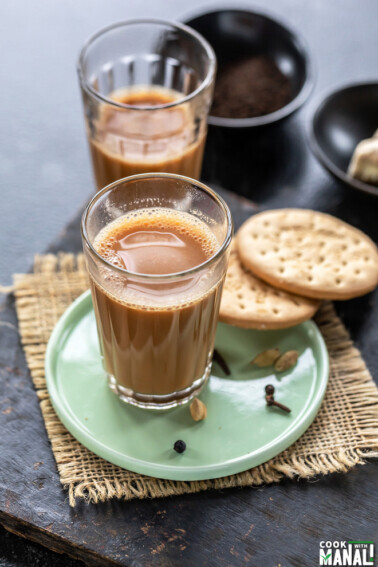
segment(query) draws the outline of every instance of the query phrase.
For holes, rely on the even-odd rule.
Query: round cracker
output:
[[[374,289],[378,282],[378,255],[376,246],[370,238],[354,227],[332,216],[314,211],[301,209],[280,209],[259,213],[247,220],[237,233],[237,245],[242,263],[260,278],[281,289],[308,297],[319,299],[348,299],[362,295]]]
[[[253,275],[242,266],[236,248],[233,242],[231,250],[229,264],[222,295],[219,317],[220,321],[244,328],[267,329],[281,329],[296,325],[312,317],[319,306],[319,302],[305,298],[276,289]]]

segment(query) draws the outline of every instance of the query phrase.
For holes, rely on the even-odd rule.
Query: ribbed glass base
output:
[[[164,395],[151,395],[141,394],[125,387],[118,383],[113,375],[107,374],[109,387],[119,398],[122,401],[140,408],[154,410],[165,410],[179,406],[187,403],[199,393],[205,384],[210,374],[211,366],[210,361],[203,376],[198,379],[189,387],[179,391]]]

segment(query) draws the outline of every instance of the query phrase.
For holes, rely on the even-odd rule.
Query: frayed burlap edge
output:
[[[331,377],[342,391],[341,411],[345,411],[352,436],[327,439],[324,429],[324,423],[334,411],[335,397],[327,403],[327,394],[316,420],[306,433],[288,449],[269,461],[250,470],[234,475],[217,479],[194,482],[181,482],[158,479],[132,473],[106,462],[89,451],[74,439],[58,419],[49,399],[44,376],[44,359],[47,342],[51,329],[35,319],[41,311],[40,307],[41,298],[37,292],[39,277],[54,282],[54,276],[61,286],[62,279],[74,297],[87,288],[88,284],[82,255],[60,254],[36,257],[34,274],[15,275],[15,293],[20,332],[28,364],[39,399],[43,416],[56,461],[62,485],[68,490],[70,506],[74,506],[77,498],[94,503],[103,502],[112,499],[154,498],[193,493],[205,490],[261,485],[276,482],[284,478],[311,478],[318,475],[346,471],[358,464],[364,464],[366,457],[378,457],[378,390],[359,352],[353,345],[348,333],[336,313],[332,304],[328,302],[322,305],[315,319],[327,344],[330,357]],[[52,309],[58,293],[52,285],[49,289],[50,296],[42,299],[51,303]],[[316,431],[320,431],[324,438],[316,447]],[[73,469],[73,463],[79,463],[77,470]],[[68,292],[69,303],[74,298]]]

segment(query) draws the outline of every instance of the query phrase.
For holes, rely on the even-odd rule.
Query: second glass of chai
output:
[[[212,48],[200,34],[181,24],[158,20],[131,20],[113,25],[97,33],[84,46],[79,57],[78,71],[84,105],[86,128],[91,154],[97,190],[118,179],[135,174],[150,172],[166,172],[179,174],[199,179],[207,130],[207,118],[212,99],[213,87],[216,68],[216,59]]]
[[[114,183],[95,194],[84,213],[82,223],[83,246],[90,278],[92,295],[104,365],[110,387],[122,400],[143,408],[164,409],[185,403],[199,392],[208,378],[210,371],[223,281],[226,273],[232,233],[232,222],[230,212],[224,200],[202,183],[177,175],[153,173],[129,177]]]

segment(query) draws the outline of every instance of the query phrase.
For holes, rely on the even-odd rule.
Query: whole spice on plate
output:
[[[277,359],[279,358],[280,354],[280,350],[277,348],[271,348],[273,349],[268,349],[264,351],[259,354],[252,360],[251,364],[255,364],[259,367],[265,367],[272,366]]]
[[[291,409],[284,405],[276,401],[275,402],[274,395],[275,389],[273,385],[268,384],[265,388],[266,397],[265,395],[266,402],[268,406],[275,406],[284,411],[290,414],[291,410]]]
[[[228,377],[231,373],[230,369],[228,365],[222,355],[215,349],[214,348],[213,357],[213,361],[217,363],[220,366]]]
[[[183,453],[186,449],[186,443],[182,440],[177,440],[174,444],[174,450],[178,453]]]
[[[279,372],[282,372],[287,370],[294,366],[297,362],[299,354],[296,350],[290,350],[281,355],[276,361],[274,365],[275,370]]]
[[[266,394],[272,396],[270,395],[274,395],[275,389],[273,385],[269,385],[269,383],[265,388],[265,390]]]
[[[272,58],[264,55],[258,55],[230,62],[220,67],[215,84],[214,99],[210,114],[214,116],[228,118],[244,118],[262,116],[278,110],[290,102],[291,98],[290,81],[280,70]]]
[[[207,410],[206,406],[202,401],[197,398],[194,398],[190,405],[190,408],[189,408],[192,419],[197,422],[205,419],[207,415]]]

